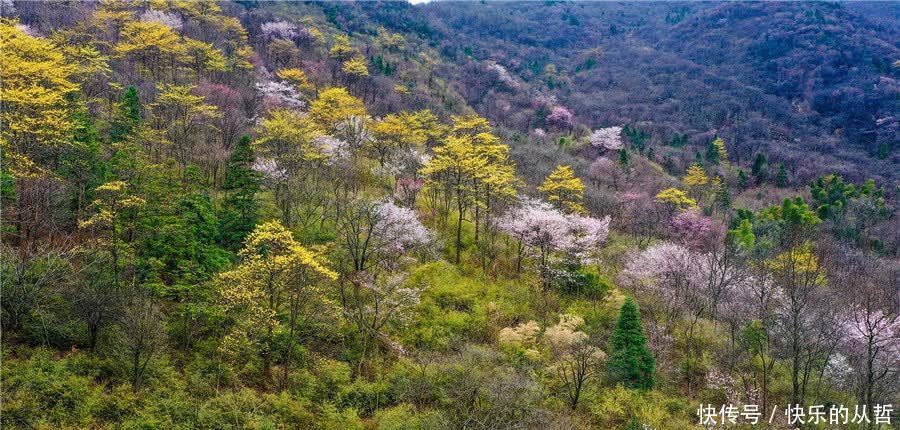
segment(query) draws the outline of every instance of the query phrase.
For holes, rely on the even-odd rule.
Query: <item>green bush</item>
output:
[[[437,430],[450,428],[446,424],[446,420],[440,411],[430,409],[421,411],[417,411],[414,406],[406,403],[391,408],[379,411],[376,415],[375,419],[376,425],[378,430]]]

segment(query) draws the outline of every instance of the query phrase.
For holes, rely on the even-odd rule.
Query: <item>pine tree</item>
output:
[[[655,361],[647,347],[647,343],[637,306],[632,299],[628,298],[623,305],[620,312],[612,339],[611,354],[608,364],[609,376],[613,382],[622,383],[626,388],[641,389],[652,389],[654,385],[654,377]]]
[[[647,156],[648,160],[654,160],[655,156],[655,151],[653,147],[652,146],[647,148]]]
[[[714,165],[719,163],[720,159],[720,155],[718,147],[716,143],[718,139],[716,139],[709,143],[706,153],[706,159],[709,163]]]
[[[231,249],[238,249],[246,236],[255,226],[258,220],[259,204],[254,196],[259,189],[259,180],[258,175],[251,167],[254,157],[249,137],[245,135],[240,140],[228,159],[223,186],[226,195],[222,207],[220,235],[222,245]]]
[[[755,179],[757,184],[764,182],[768,175],[766,167],[766,159],[765,154],[759,153],[755,158],[751,168],[751,172]]]
[[[776,181],[776,186],[780,188],[786,187],[788,184],[788,174],[784,164],[780,162],[778,171],[775,179]]]
[[[716,203],[720,205],[720,207],[726,210],[731,207],[731,198],[729,189],[727,183],[720,177],[716,177],[713,181],[715,192],[715,199]]]
[[[740,169],[738,172],[738,185],[741,190],[743,190],[747,188],[749,183],[749,180],[744,170]]]
[[[120,142],[131,136],[135,129],[141,121],[141,106],[138,94],[134,86],[129,86],[123,94],[117,107],[116,115],[111,124],[109,132],[111,142]]]
[[[621,167],[624,172],[628,172],[630,167],[630,158],[628,153],[626,149],[622,148],[619,152],[619,162]]]

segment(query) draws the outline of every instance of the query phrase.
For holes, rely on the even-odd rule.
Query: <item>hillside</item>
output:
[[[765,428],[795,428],[818,412],[848,421],[817,424],[852,429],[897,428],[900,375],[900,222],[897,212],[898,36],[895,3],[535,2],[293,2],[148,0],[93,2],[0,1],[0,334],[0,426],[7,428],[240,429],[614,429],[761,428],[750,420],[756,410]],[[871,425],[849,420],[864,408]]]

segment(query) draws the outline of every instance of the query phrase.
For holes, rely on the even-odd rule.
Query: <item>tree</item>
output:
[[[120,330],[117,339],[117,352],[126,365],[133,391],[137,391],[143,381],[148,367],[152,359],[159,355],[166,345],[165,329],[159,307],[148,297],[138,297],[128,306],[124,310],[122,319],[119,325]]]
[[[809,379],[809,366],[821,357],[822,352],[819,336],[817,322],[821,316],[815,304],[822,296],[821,288],[826,284],[824,270],[809,241],[791,247],[766,262],[766,266],[772,273],[774,280],[783,290],[786,297],[779,327],[785,337],[791,372],[792,392],[791,400],[795,404],[803,404]]]
[[[551,351],[556,362],[553,366],[557,376],[562,383],[569,401],[570,408],[576,410],[580,399],[588,380],[594,376],[603,361],[606,357],[604,352],[592,344],[587,334],[578,330],[584,323],[584,319],[576,315],[561,314],[558,322],[545,330],[542,339]],[[516,334],[515,332],[511,333],[504,329],[507,334]]]
[[[745,171],[743,169],[739,169],[738,172],[738,186],[741,190],[745,190],[748,186],[749,184],[749,180],[747,176]]]
[[[320,92],[318,98],[311,103],[309,111],[309,117],[316,125],[327,133],[333,135],[340,123],[354,116],[364,117],[367,113],[361,99],[351,96],[345,88],[335,87],[324,89]]]
[[[688,209],[697,207],[697,202],[691,198],[682,190],[675,188],[669,188],[661,191],[655,196],[655,200],[669,205],[676,209]]]
[[[172,155],[179,164],[182,170],[182,181],[187,180],[183,170],[188,167],[189,163],[197,161],[196,145],[205,131],[212,131],[213,127],[210,123],[221,115],[217,107],[206,103],[204,97],[195,94],[196,86],[166,85],[160,85],[157,89],[161,92],[151,107],[154,113],[156,130],[164,131],[171,148]]]
[[[548,200],[557,207],[562,210],[571,213],[586,213],[583,203],[585,186],[580,178],[576,177],[571,167],[564,165],[560,165],[554,171],[549,174],[540,187],[538,187],[538,191],[544,193]]]
[[[624,145],[621,138],[622,131],[622,127],[608,127],[593,131],[589,138],[591,145],[606,151],[619,151]]]
[[[256,225],[259,215],[259,204],[256,198],[256,194],[259,189],[259,182],[258,173],[251,168],[254,158],[249,136],[244,135],[230,155],[226,169],[223,187],[225,198],[222,204],[220,233],[222,237],[221,242],[227,248],[234,249],[242,243],[245,237]]]
[[[766,165],[767,161],[765,155],[762,153],[758,153],[754,159],[752,164],[751,173],[754,177],[756,179],[756,183],[759,184],[765,181],[768,177],[768,173]]]
[[[4,171],[9,172],[16,182],[16,205],[13,218],[17,236],[24,241],[30,240],[34,230],[47,221],[44,216],[50,208],[39,207],[41,198],[32,198],[32,191],[41,180],[50,176],[50,170],[55,169],[57,149],[70,145],[73,128],[70,109],[70,95],[79,89],[72,79],[75,68],[67,62],[62,51],[50,40],[31,36],[17,26],[18,22],[5,20],[0,23],[0,50],[4,55],[3,83],[0,87],[0,98],[3,104],[0,114],[1,129],[0,136],[0,149],[3,153]]]
[[[778,173],[776,174],[775,183],[777,187],[782,188],[786,187],[788,184],[788,174],[784,163],[779,163]]]
[[[374,157],[383,167],[393,152],[406,148],[418,148],[424,145],[426,137],[418,123],[418,116],[414,113],[403,112],[396,114],[391,114],[376,122],[371,128],[374,138],[370,140],[368,149],[374,152]]]
[[[286,307],[289,348],[285,356],[283,386],[290,371],[294,340],[299,321],[320,314],[327,305],[324,295],[325,282],[337,279],[337,274],[325,265],[325,259],[320,253],[302,246],[295,241],[292,234],[277,221],[272,221],[257,226],[246,239],[244,247],[239,253],[242,262],[231,270],[221,273],[217,279],[220,300],[230,324],[230,330],[221,347],[226,354],[237,356],[255,349],[254,343],[262,359],[263,375],[266,381],[270,381],[275,332],[282,327],[284,319],[279,318]]]
[[[654,375],[655,361],[647,347],[646,339],[637,306],[629,296],[622,306],[611,342],[611,352],[607,367],[610,380],[616,383],[622,383],[626,388],[641,389],[652,389],[655,383]]]
[[[572,214],[566,214],[542,202],[527,200],[508,212],[499,221],[502,230],[518,241],[517,260],[517,271],[521,271],[522,263],[526,251],[534,252],[537,256],[541,278],[541,291],[545,294],[551,285],[551,270],[553,252],[562,252],[567,257],[577,261],[585,261],[606,240],[610,218],[598,219]]]
[[[114,51],[119,57],[127,60],[129,64],[139,64],[141,72],[148,72],[154,79],[159,80],[163,78],[165,72],[170,71],[173,79],[177,69],[176,65],[186,59],[186,50],[181,37],[174,29],[164,24],[157,22],[132,21],[124,24],[119,41],[114,47]]]
[[[304,182],[309,178],[316,177],[320,172],[313,167],[326,158],[320,146],[314,144],[315,138],[321,134],[321,129],[306,116],[290,109],[277,109],[272,111],[262,120],[257,128],[258,137],[253,143],[254,148],[260,157],[254,164],[254,168],[260,172],[274,190],[276,201],[282,214],[282,223],[287,227],[293,226],[297,218],[296,209],[298,197],[304,189]]]
[[[109,132],[110,141],[114,143],[123,141],[133,136],[142,120],[141,103],[135,86],[130,86],[122,94],[119,101],[116,114],[111,122]]]
[[[629,172],[630,168],[630,157],[627,149],[623,147],[619,151],[619,158],[618,156],[619,163],[623,172]]]
[[[700,187],[707,184],[710,181],[705,171],[701,166],[697,164],[692,164],[687,170],[686,174],[683,179],[684,184],[689,188]]]

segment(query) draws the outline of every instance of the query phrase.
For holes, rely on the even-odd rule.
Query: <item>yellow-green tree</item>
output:
[[[332,134],[343,121],[355,116],[366,116],[366,110],[363,101],[351,95],[345,88],[333,87],[324,90],[319,94],[318,98],[311,103],[309,111],[309,116],[315,124],[324,130],[327,134]]]
[[[276,220],[257,226],[247,238],[243,249],[239,252],[240,262],[235,268],[221,274],[217,281],[220,299],[230,323],[230,330],[221,347],[226,354],[238,356],[242,353],[258,351],[262,360],[264,379],[269,382],[271,375],[273,340],[277,332],[285,330],[289,340],[283,367],[282,388],[289,375],[296,332],[299,323],[324,313],[323,309],[333,307],[326,295],[326,283],[337,279],[337,274],[326,266],[325,258],[317,251],[300,245],[289,231]]]
[[[425,188],[427,192],[433,195],[432,206],[439,206],[445,220],[451,203],[455,203],[457,215],[455,260],[459,263],[462,244],[462,224],[469,209],[475,207],[476,232],[478,228],[481,208],[491,209],[491,202],[499,198],[511,198],[515,196],[517,180],[514,167],[508,157],[509,148],[501,143],[497,137],[491,134],[488,122],[483,118],[475,116],[455,117],[451,134],[445,138],[443,144],[435,148],[435,155],[423,168],[420,172],[427,177]]]
[[[812,306],[813,302],[822,298],[821,288],[826,284],[824,268],[809,241],[790,248],[765,262],[777,285],[781,287],[784,294],[784,322],[778,326],[787,345],[790,359],[789,367],[791,371],[792,392],[791,399],[799,404],[805,400],[806,387],[809,380],[808,368],[810,360],[818,359],[816,329],[808,323],[816,317],[816,309]]]
[[[417,114],[406,112],[388,115],[381,120],[374,123],[371,128],[374,138],[368,142],[368,149],[372,151],[374,156],[383,166],[392,152],[403,148],[420,147],[424,145],[426,138],[425,134],[420,125]]]
[[[314,85],[310,82],[308,77],[302,70],[295,68],[285,68],[287,69],[282,69],[277,72],[277,76],[281,79],[289,83],[300,93],[305,95],[308,94],[315,89]]]
[[[697,207],[697,202],[691,198],[682,190],[675,188],[668,188],[659,192],[655,197],[657,201],[664,203],[676,209],[687,209]]]
[[[63,51],[49,40],[31,36],[15,26],[17,22],[1,21],[0,26],[0,50],[3,54],[3,66],[0,70],[0,98],[3,104],[0,110],[4,165],[17,178],[32,178],[45,175],[51,161],[47,152],[52,148],[69,144],[73,128],[68,96],[79,88],[71,79],[77,69],[66,61]]]
[[[205,97],[194,94],[194,87],[177,85],[162,84],[158,88],[160,93],[155,102],[151,106],[155,115],[154,120],[156,129],[164,133],[170,146],[172,155],[183,169],[198,156],[196,145],[205,132],[210,132],[216,130],[210,122],[221,114],[216,106],[205,103]]]
[[[274,170],[262,172],[269,182],[274,184],[275,196],[282,213],[282,221],[286,226],[291,226],[295,217],[295,201],[301,190],[300,186],[307,176],[315,175],[317,169],[310,168],[316,163],[324,159],[324,155],[320,149],[313,144],[313,139],[321,134],[321,130],[310,118],[290,109],[278,109],[270,112],[261,122],[257,129],[258,136],[253,145],[261,157],[271,161]]]
[[[132,21],[125,24],[121,32],[121,38],[114,48],[115,53],[129,64],[133,63],[138,65],[141,71],[149,72],[152,77],[157,80],[162,79],[164,72],[170,72],[173,78],[178,64],[185,60],[187,52],[180,35],[170,27],[157,22]]]
[[[345,61],[357,55],[357,51],[350,45],[349,37],[345,35],[336,35],[333,40],[333,44],[329,51],[330,56],[340,61]]]
[[[687,170],[686,174],[683,179],[684,184],[688,187],[699,187],[705,185],[710,181],[705,171],[702,167],[697,164],[692,164]]]
[[[359,57],[357,56],[343,62],[342,65],[342,71],[350,77],[355,78],[360,78],[364,77],[369,76],[369,73],[366,61],[363,57]]]
[[[566,165],[560,165],[552,172],[547,177],[538,189],[541,193],[545,194],[548,201],[560,209],[570,213],[585,213],[586,210],[583,205],[584,193],[585,186],[580,178],[576,177],[571,167]]]
[[[0,151],[2,151],[4,172],[8,172],[15,180],[18,196],[15,209],[6,218],[14,220],[17,235],[24,240],[29,240],[34,225],[41,223],[41,213],[45,211],[25,197],[35,184],[37,179],[51,176],[57,160],[58,148],[71,145],[75,126],[68,97],[79,89],[71,79],[76,69],[67,62],[62,51],[51,41],[29,35],[16,26],[17,22],[2,20],[0,24],[0,49],[3,59],[3,65],[0,69],[0,124]]]

